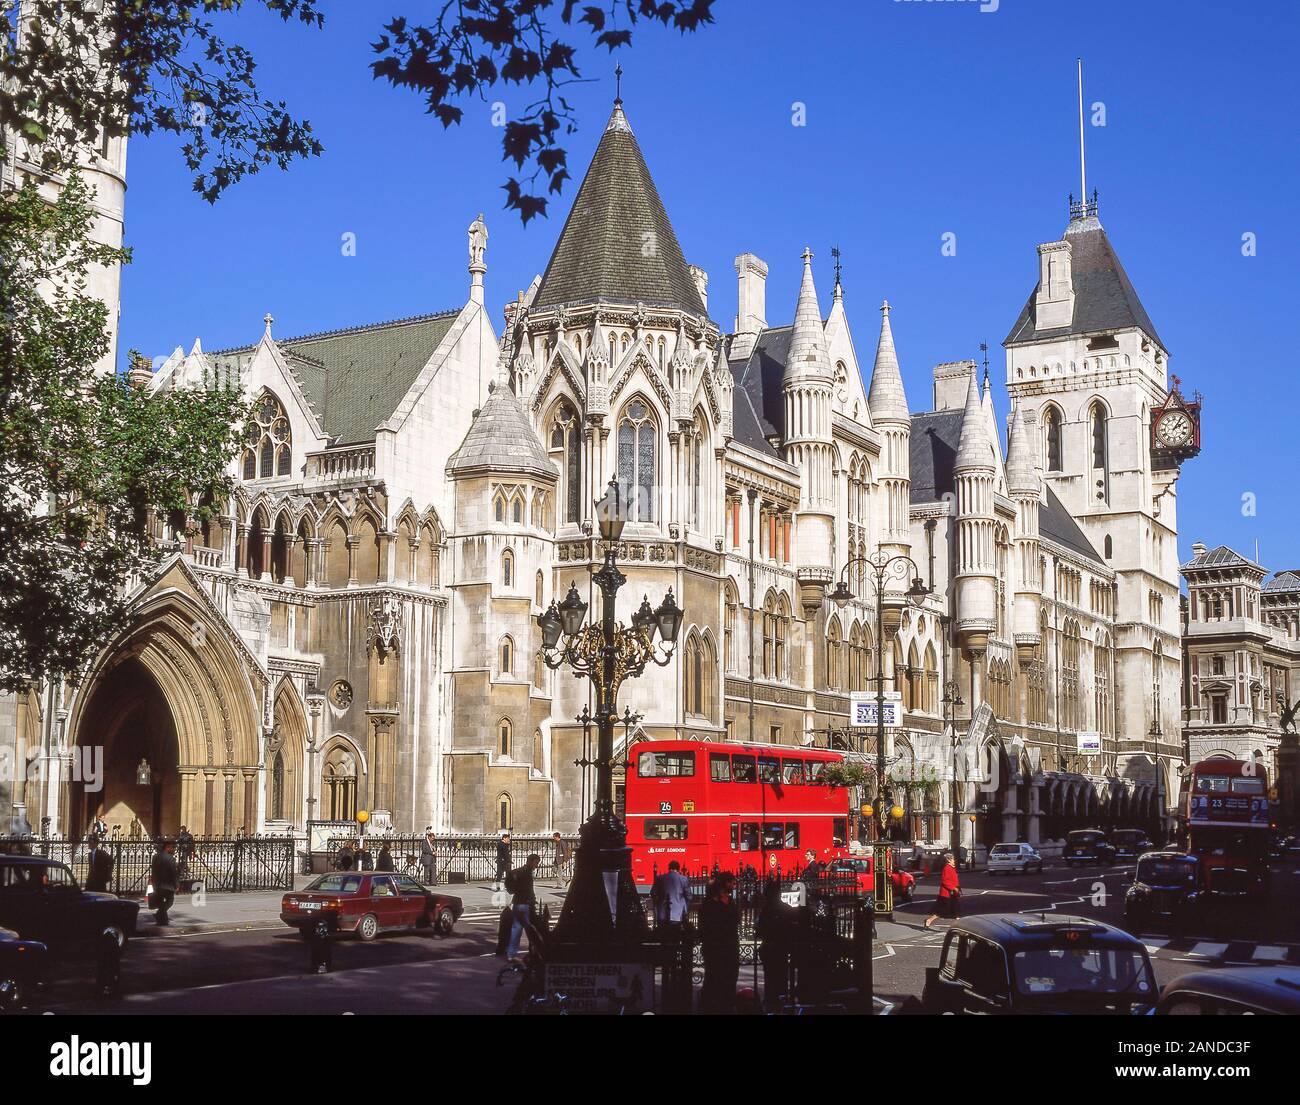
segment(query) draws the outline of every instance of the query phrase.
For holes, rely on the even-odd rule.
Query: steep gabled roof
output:
[[[327,434],[343,445],[374,440],[376,428],[394,413],[416,378],[453,325],[460,312],[455,310],[283,339],[274,339]],[[253,352],[255,345],[208,354],[211,361],[220,362]]]
[[[1075,296],[1073,317],[1070,325],[1043,330],[1036,328],[1037,284],[1003,345],[1012,345],[1059,338],[1068,335],[1082,335],[1137,327],[1167,351],[1127,275],[1104,230],[1095,216],[1072,220],[1064,236],[1071,246],[1071,275]]]
[[[708,315],[656,188],[620,103],[616,105],[572,206],[533,302],[533,308],[597,301],[676,308],[704,318]]]

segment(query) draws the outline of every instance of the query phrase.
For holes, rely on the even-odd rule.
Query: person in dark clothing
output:
[[[769,1012],[779,1010],[788,991],[791,950],[795,922],[794,911],[781,897],[779,882],[773,878],[766,883],[762,908],[756,923],[756,933],[759,943],[759,956],[764,975],[764,1003]]]
[[[189,863],[195,851],[195,839],[186,826],[182,825],[176,837],[178,868],[181,879],[187,878]]]
[[[309,948],[309,969],[311,973],[328,974],[332,968],[332,942],[329,922],[322,917],[306,932]]]
[[[376,871],[391,872],[395,869],[388,843],[384,841],[377,858],[375,867]]]
[[[815,852],[811,849],[807,849],[804,854],[806,865],[801,873],[800,880],[809,885],[809,889],[816,885],[821,875],[822,867],[816,859]]]
[[[496,862],[495,881],[500,883],[510,869],[511,857],[510,833],[503,833],[498,843],[496,853]]]
[[[88,871],[85,890],[97,892],[108,892],[114,863],[113,858],[102,845],[97,834],[92,833],[89,838]]]
[[[355,856],[352,844],[349,840],[343,844],[336,857],[335,865],[338,870],[345,871],[352,870],[355,865]]]
[[[356,847],[356,860],[358,870],[367,871],[374,870],[374,863],[372,855],[368,849],[363,838],[358,841]]]
[[[530,949],[532,938],[532,920],[536,905],[534,886],[534,873],[540,864],[540,855],[534,853],[529,855],[525,865],[508,872],[505,878],[505,886],[512,896],[512,924],[506,955],[508,960],[517,959],[520,939],[526,927],[530,930]]]
[[[149,904],[154,906],[156,923],[161,926],[169,925],[168,912],[173,904],[178,883],[178,869],[174,855],[175,845],[174,841],[166,840],[154,859],[151,872],[155,901]]]
[[[699,934],[704,963],[704,979],[701,994],[701,1013],[728,1014],[734,1011],[740,964],[740,913],[734,898],[735,877],[729,872],[722,872],[712,882],[699,912]]]

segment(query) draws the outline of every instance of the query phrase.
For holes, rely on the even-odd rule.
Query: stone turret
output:
[[[803,254],[803,273],[783,381],[785,404],[785,458],[802,472],[800,503],[796,515],[796,530],[798,575],[805,612],[811,612],[820,607],[824,591],[834,574],[832,565],[835,504],[831,416],[834,375],[827,350],[811,266],[812,251],[806,248]]]
[[[959,639],[972,663],[984,654],[990,635],[996,627],[996,581],[994,543],[994,486],[996,474],[992,442],[989,437],[978,385],[973,370],[969,377],[968,390],[954,471],[956,491],[957,595],[957,624]]]
[[[1014,539],[1016,566],[1013,630],[1015,645],[1022,661],[1030,659],[1041,640],[1040,614],[1041,600],[1039,511],[1042,495],[1042,484],[1035,460],[1035,453],[1023,408],[1018,402],[1013,411],[1008,437],[1006,476],[1008,494],[1016,502],[1017,514]]]
[[[882,322],[868,398],[872,424],[881,432],[882,442],[879,470],[879,481],[885,501],[881,543],[891,555],[910,551],[910,442],[911,419],[890,324],[890,304],[886,301],[881,305]]]

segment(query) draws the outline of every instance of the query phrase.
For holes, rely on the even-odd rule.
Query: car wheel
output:
[[[454,929],[455,919],[450,909],[444,908],[438,912],[434,922],[434,928],[438,935],[445,936],[451,935]]]
[[[379,931],[379,923],[377,917],[373,914],[366,914],[359,922],[356,929],[356,934],[361,941],[368,942],[374,939]]]

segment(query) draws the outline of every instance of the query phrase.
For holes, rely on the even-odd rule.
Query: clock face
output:
[[[1190,416],[1183,410],[1173,410],[1167,412],[1160,417],[1156,427],[1156,435],[1159,441],[1168,448],[1177,448],[1187,445],[1192,439],[1194,427]]]

